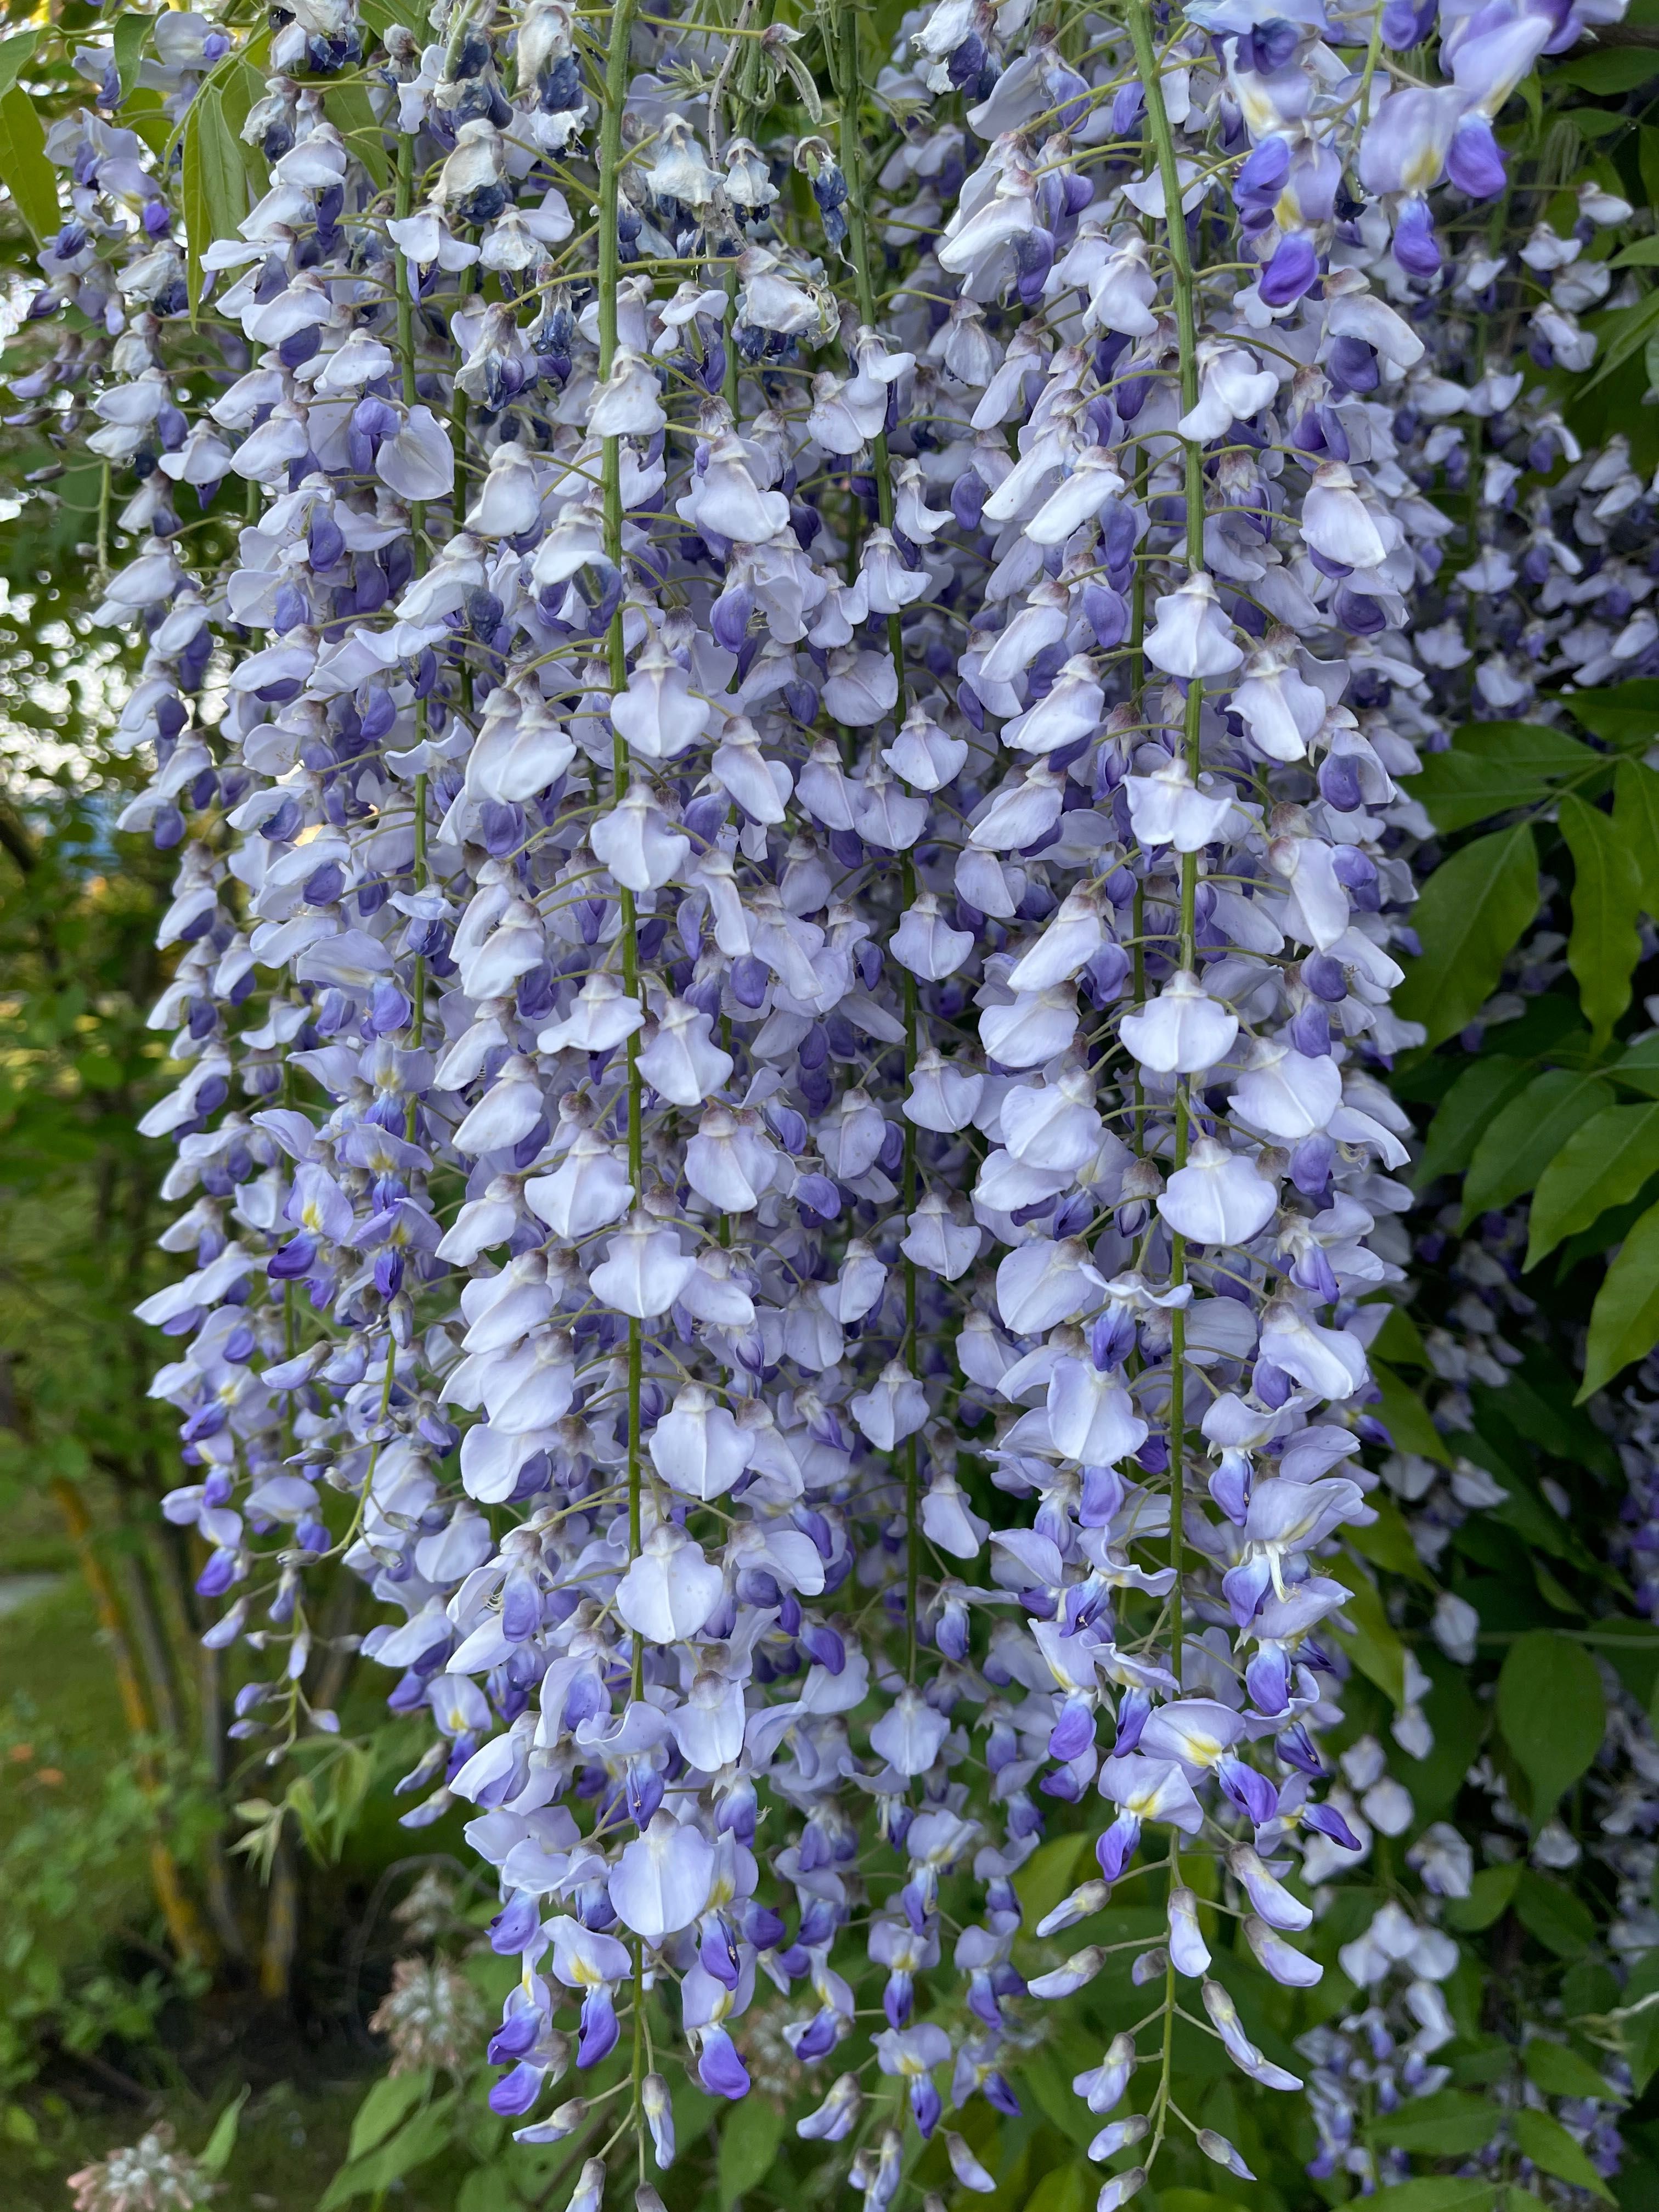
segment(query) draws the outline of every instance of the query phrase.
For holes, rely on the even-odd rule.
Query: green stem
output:
[[[617,209],[623,159],[622,132],[636,0],[617,0],[611,21],[599,153],[598,260],[599,373],[601,384],[610,375],[618,343],[617,294],[620,264]],[[627,1479],[630,1559],[641,1548],[642,1478],[641,1430],[643,1348],[641,1322],[630,1317],[628,1334],[628,1421]],[[633,2030],[631,2056],[631,2121],[636,2141],[640,2183],[645,2180],[644,2077],[644,1966],[641,1943],[633,1943]],[[607,560],[619,575],[623,563],[620,437],[611,436],[602,442],[605,548]],[[636,1034],[626,1045],[628,1155],[636,1204],[643,1194],[642,1094]],[[639,995],[637,919],[633,893],[619,885],[623,981],[629,997]],[[607,633],[608,672],[612,693],[626,688],[627,671],[623,614],[620,598]],[[613,740],[613,794],[618,802],[626,793],[629,775],[626,741],[618,732]],[[644,1639],[636,1631],[632,1637],[631,1695],[639,1701],[644,1690]]]
[[[914,1683],[917,1670],[921,1535],[920,1516],[921,1491],[918,1440],[913,1433],[905,1442],[906,1540],[906,1680]],[[902,1000],[905,1024],[905,1068],[907,1092],[917,1055],[917,988],[915,976],[907,969],[902,970]],[[917,1331],[917,1271],[915,1263],[906,1256],[903,1269],[905,1326],[903,1358],[914,1372]],[[902,1194],[907,1218],[915,1212],[918,1192],[916,1125],[905,1120]],[[904,904],[910,905],[916,896],[914,866],[907,854],[902,868]]]
[[[849,191],[846,211],[856,295],[861,325],[874,331],[878,319],[866,216],[866,184],[859,107],[858,10],[844,0],[840,10],[839,58],[826,33],[826,47],[836,69],[840,114],[840,165]],[[884,429],[872,441],[878,521],[890,531],[894,522],[894,500],[886,436]],[[898,689],[895,721],[903,720],[905,677],[901,617],[893,613],[887,617],[887,636]]]
[[[1381,56],[1384,0],[1376,0],[1372,23],[1358,97],[1359,121],[1362,128],[1370,123],[1371,111],[1371,94],[1373,82]]]
[[[635,0],[618,0],[612,19],[599,157],[599,372],[601,383],[609,374],[617,352],[619,256],[617,216],[622,158],[622,130]],[[628,1340],[629,1437],[627,1468],[630,1556],[638,1554],[641,1540],[641,1464],[640,1445],[642,1348],[641,1323],[630,1318]],[[604,537],[607,560],[618,574],[623,563],[620,438],[603,440]],[[637,1203],[643,1191],[642,1097],[636,1035],[627,1044],[627,1111],[629,1170]],[[629,997],[638,995],[637,919],[633,893],[619,886],[623,981]],[[623,609],[620,600],[607,632],[609,677],[613,693],[626,688],[627,669]],[[613,793],[618,803],[625,796],[629,775],[626,741],[618,732],[613,740]],[[644,1645],[635,1632],[632,1656],[633,1694],[642,1695]]]
[[[735,264],[726,266],[722,281],[727,303],[722,321],[726,354],[722,383],[723,395],[735,426],[739,410],[739,373],[735,337],[736,312],[738,283]],[[737,75],[738,88],[732,102],[734,119],[746,111],[752,102],[760,57],[758,36],[770,21],[770,0],[763,0],[761,23],[756,27],[757,34],[744,45]],[[733,35],[735,44],[738,33],[744,29],[753,0],[744,0]],[[711,159],[717,158],[716,127],[711,119]],[[730,72],[730,59],[721,66],[720,89]],[[711,118],[716,114],[719,101],[711,95]]]
[[[413,294],[407,258],[398,250],[394,254],[397,290],[397,325],[403,399],[406,407],[414,406],[416,396]],[[415,886],[419,890],[428,880],[427,860],[427,774],[417,774],[413,790]],[[398,142],[395,205],[398,220],[406,219],[412,210],[414,185],[414,135],[400,131]],[[412,975],[411,1045],[418,1047],[423,1037],[425,959],[417,956]],[[425,507],[417,501],[410,506],[410,552],[415,574],[425,573]],[[416,702],[416,744],[425,741],[428,731],[427,702],[422,698]],[[412,1142],[416,1123],[416,1105],[411,1097],[406,1114],[406,1135]]]
[[[860,86],[857,9],[842,0],[837,44],[824,35],[840,100],[840,165],[848,185],[848,240],[861,325],[872,331],[878,324],[866,217],[866,179],[859,106]],[[905,1441],[907,1680],[915,1681],[917,1668],[920,1564],[920,1466],[917,1438],[913,1435]],[[884,529],[892,530],[895,507],[887,440],[884,430],[872,441],[878,519]],[[915,1263],[906,1257],[903,1267],[905,1324],[902,1357],[915,1371],[918,1289]],[[905,714],[905,665],[902,617],[895,612],[886,617],[887,638],[896,686],[896,726]],[[906,969],[902,976],[907,1079],[917,1059],[918,1006],[915,978]],[[915,1127],[905,1121],[903,1198],[907,1216],[914,1212],[918,1193]],[[908,906],[915,896],[915,868],[907,855],[902,866],[903,902]],[[853,566],[855,532],[848,529],[848,567]],[[856,517],[857,497],[849,492],[849,503]]]
[[[1177,330],[1182,411],[1191,410],[1198,400],[1197,303],[1174,136],[1162,93],[1161,76],[1148,0],[1128,0],[1128,24],[1146,105],[1147,129],[1156,155],[1164,199],[1164,228]],[[1172,1668],[1179,1680],[1184,1629],[1182,1596],[1185,1429],[1184,1315],[1178,1307],[1172,1314],[1169,1425],[1170,1499],[1170,1559],[1176,1575],[1171,1595]],[[1203,573],[1204,484],[1201,446],[1188,439],[1184,443],[1185,562],[1189,576]],[[1184,854],[1181,861],[1180,965],[1189,970],[1196,966],[1195,922],[1197,854]],[[1200,763],[1201,681],[1188,684],[1185,704],[1184,750],[1188,772],[1196,781]],[[1185,1165],[1190,1134],[1190,1083],[1182,1077],[1176,1091],[1175,1166]],[[1173,1287],[1187,1280],[1186,1239],[1171,1237],[1170,1280]]]

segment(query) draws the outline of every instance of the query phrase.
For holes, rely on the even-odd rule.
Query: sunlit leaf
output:
[[[46,156],[44,129],[34,105],[27,93],[14,84],[0,94],[0,179],[9,191],[15,205],[37,240],[43,241],[58,231],[60,217],[56,170]]]
[[[247,173],[240,147],[226,119],[217,87],[205,84],[192,102],[185,123],[183,144],[183,193],[188,257],[187,284],[192,317],[199,309],[204,286],[203,256],[211,242],[234,235],[249,207]]]

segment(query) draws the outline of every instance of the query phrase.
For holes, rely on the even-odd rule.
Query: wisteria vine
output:
[[[438,4],[428,26],[306,0],[252,36],[187,12],[157,16],[149,73],[183,160],[108,119],[122,90],[110,49],[82,56],[90,104],[49,136],[71,212],[43,255],[39,313],[76,313],[21,400],[72,391],[107,471],[103,619],[149,641],[120,734],[155,770],[124,822],[178,849],[173,979],[153,1019],[185,1073],[143,1128],[176,1145],[167,1244],[191,1270],[140,1310],[177,1345],[154,1387],[179,1410],[188,1479],[166,1508],[210,1549],[199,1589],[274,1666],[238,1700],[237,1733],[279,1747],[319,1729],[307,1570],[342,1556],[381,1608],[362,1647],[434,1727],[410,1825],[469,1804],[468,1844],[500,1876],[492,1947],[522,1968],[490,2043],[494,2106],[538,2144],[589,2129],[590,2100],[552,2087],[628,2051],[572,2202],[599,2205],[609,2158],[672,2162],[671,2069],[730,2100],[750,2089],[740,2031],[762,1975],[784,1999],[787,2048],[823,2085],[803,2136],[848,2146],[868,2212],[886,2212],[949,2104],[1013,2106],[1008,2051],[1109,1963],[1109,1946],[1033,1954],[1140,1880],[1165,1910],[1165,1939],[1129,1945],[1143,2003],[1074,2087],[1099,2121],[1100,2212],[1136,2195],[1173,2130],[1238,2174],[1240,2151],[1173,2101],[1172,2036],[1188,2021],[1267,2090],[1302,2086],[1246,2032],[1229,1962],[1308,1988],[1313,1899],[1413,1816],[1377,1742],[1322,1755],[1349,1674],[1357,1533],[1380,1478],[1415,1509],[1419,1549],[1486,1495],[1391,1449],[1365,1355],[1409,1264],[1407,1120],[1385,1077],[1421,1030],[1394,1010],[1425,819],[1396,787],[1461,714],[1511,713],[1545,674],[1653,665],[1650,589],[1594,568],[1605,630],[1557,645],[1618,456],[1583,459],[1528,370],[1590,366],[1578,318],[1612,283],[1583,246],[1630,210],[1589,187],[1571,238],[1538,223],[1518,258],[1498,117],[1522,76],[1616,8],[1214,0],[1068,11],[950,0],[907,14],[884,58],[855,9]],[[1343,1966],[1368,1991],[1402,1972],[1409,2026],[1370,2009],[1307,2040],[1322,2164],[1376,2183],[1344,2081],[1405,2044],[1397,2094],[1435,2089],[1451,1948],[1434,1900],[1468,1894],[1469,1847],[1443,1824],[1413,1845],[1424,1916],[1390,1902]],[[1098,1871],[1024,1929],[1019,1878],[1060,1807],[1085,1806]],[[886,1974],[872,2033],[847,1975],[863,1959]],[[946,2128],[957,2183],[994,2185],[963,2135]],[[1474,1632],[1448,1593],[1433,1632],[1455,1654]],[[1395,1741],[1427,1748],[1411,1678]]]

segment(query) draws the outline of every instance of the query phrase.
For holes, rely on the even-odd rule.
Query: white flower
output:
[[[1194,1146],[1187,1165],[1171,1174],[1157,1200],[1158,1212],[1176,1233],[1205,1245],[1247,1243],[1267,1225],[1278,1208],[1277,1193],[1246,1155],[1236,1153],[1212,1139],[1200,1137]]]
[[[1179,969],[1156,999],[1138,1012],[1123,1017],[1119,1027],[1124,1042],[1142,1066],[1161,1074],[1201,1073],[1218,1064],[1230,1051],[1239,1029],[1237,1017],[1206,993],[1194,974]]]
[[[606,383],[598,389],[590,407],[587,428],[595,437],[631,436],[648,437],[665,427],[666,422],[655,371],[648,359],[619,345]]]
[[[1087,1361],[1064,1357],[1055,1363],[1047,1389],[1048,1426],[1054,1448],[1064,1458],[1088,1467],[1113,1467],[1139,1449],[1149,1433],[1147,1424],[1136,1413],[1127,1391],[1116,1376],[1102,1373]]]
[[[878,1451],[888,1452],[925,1425],[928,1412],[927,1398],[921,1386],[899,1360],[890,1361],[884,1366],[873,1389],[854,1395],[849,1401],[849,1410],[866,1437]]]
[[[1175,758],[1149,775],[1132,775],[1124,781],[1136,838],[1146,847],[1172,846],[1177,852],[1197,852],[1219,837],[1233,806],[1232,793],[1206,776],[1195,786],[1183,761]]]
[[[1243,346],[1201,339],[1199,345],[1200,392],[1196,405],[1182,416],[1177,427],[1183,437],[1202,442],[1223,437],[1236,422],[1249,422],[1275,398],[1279,378]]]
[[[428,406],[418,404],[410,409],[396,436],[380,446],[374,471],[381,483],[410,502],[428,502],[448,497],[454,481],[454,455],[448,435]]]
[[[660,1810],[653,1815],[644,1833],[624,1846],[608,1881],[610,1899],[623,1924],[653,1945],[689,1926],[701,1915],[714,1880],[714,1851],[696,1826],[677,1820],[670,1812]]]
[[[594,821],[588,836],[594,854],[618,881],[639,894],[670,883],[690,854],[690,842],[683,834],[671,830],[649,785],[635,780],[617,805]]]
[[[1235,639],[1232,625],[1221,611],[1212,580],[1200,571],[1156,601],[1154,625],[1147,633],[1145,643],[1146,656],[1165,674],[1186,680],[1209,680],[1230,674],[1243,665],[1243,653]]]
[[[933,1475],[921,1504],[921,1521],[923,1532],[935,1547],[957,1559],[968,1559],[976,1557],[983,1547],[989,1525],[973,1511],[954,1476],[940,1469]]]
[[[908,1778],[925,1773],[933,1767],[950,1729],[947,1717],[928,1705],[917,1689],[907,1686],[891,1708],[870,1729],[871,1747],[897,1772]]]
[[[665,1644],[696,1637],[720,1601],[725,1586],[720,1571],[708,1564],[700,1547],[671,1522],[659,1522],[617,1585],[617,1608],[629,1627],[653,1643]]]
[[[561,1165],[551,1174],[529,1179],[525,1185],[525,1204],[561,1238],[577,1244],[623,1214],[637,1196],[617,1151],[594,1130],[583,1130],[574,1138]]]
[[[594,1297],[619,1313],[646,1321],[667,1312],[696,1273],[696,1261],[682,1255],[677,1231],[654,1222],[646,1213],[637,1211],[608,1243],[606,1257],[588,1276]]]
[[[638,1056],[638,1067],[647,1081],[664,1098],[675,1104],[688,1107],[700,1104],[726,1085],[734,1065],[731,1055],[712,1042],[712,1017],[685,1001],[671,998],[665,1003],[654,1036]]]
[[[970,932],[953,928],[944,918],[938,898],[933,892],[924,890],[903,913],[890,943],[894,957],[923,981],[939,981],[959,968],[973,946],[974,939]]]
[[[750,1464],[756,1444],[752,1434],[739,1428],[734,1418],[702,1384],[689,1383],[681,1388],[670,1411],[658,1422],[647,1442],[648,1453],[659,1475],[681,1494],[706,1503],[729,1492]]]

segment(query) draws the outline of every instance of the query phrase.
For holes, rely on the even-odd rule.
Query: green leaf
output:
[[[336,2208],[362,2195],[373,2197],[385,2191],[410,2172],[448,2148],[455,2136],[458,2092],[453,2092],[416,2111],[407,2124],[362,2158],[352,2159],[336,2173],[317,2209],[317,2212],[336,2212]]]
[[[1503,1408],[1528,1442],[1546,1454],[1601,1473],[1614,1482],[1621,1478],[1620,1462],[1610,1443],[1571,1402],[1575,1378],[1559,1371],[1541,1356],[1528,1358],[1524,1372],[1512,1370],[1503,1388]]]
[[[1490,2212],[1497,2197],[1497,2184],[1473,2178],[1425,2175],[1383,2190],[1364,2201],[1367,2212]]]
[[[1581,2146],[1558,2121],[1544,2112],[1525,2108],[1515,2112],[1511,2123],[1517,2148],[1543,2172],[1577,2187],[1583,2188],[1608,2203],[1613,2202],[1612,2193]]]
[[[1560,799],[1559,823],[1573,857],[1572,926],[1567,963],[1579,985],[1581,1004],[1596,1041],[1604,1043],[1632,1000],[1632,977],[1641,951],[1637,921],[1644,890],[1635,854],[1610,816],[1570,793]]]
[[[1632,1976],[1623,1997],[1623,2006],[1634,2008],[1620,2024],[1624,2050],[1631,2065],[1635,2092],[1639,2095],[1659,2069],[1659,1984],[1653,1979],[1653,1969],[1659,1965],[1659,1958],[1650,1952]]]
[[[141,13],[127,12],[118,16],[112,33],[112,46],[117,69],[124,95],[130,94],[135,87],[143,49],[155,19]]]
[[[1352,1625],[1350,1631],[1332,1631],[1354,1664],[1400,1708],[1405,1705],[1404,1647],[1386,1615],[1379,1593],[1362,1566],[1340,1554],[1327,1563],[1332,1574],[1348,1587],[1352,1595],[1343,1604],[1342,1614]]]
[[[1641,48],[1610,47],[1551,63],[1551,76],[1556,83],[1570,85],[1601,96],[1627,93],[1650,82],[1659,71],[1659,53]]]
[[[730,2106],[720,2126],[717,2165],[719,2203],[725,2209],[757,2185],[769,2171],[776,2157],[784,2127],[784,2115],[778,2104],[756,2094]]]
[[[246,2084],[218,2118],[203,2150],[198,2155],[198,2163],[214,2176],[223,2175],[235,2144],[241,2112],[251,2094],[251,2086]]]
[[[1097,2178],[1087,2165],[1077,2160],[1044,2174],[1026,2202],[1024,2212],[1082,2212],[1086,2200],[1096,2193]]]
[[[145,88],[134,92],[125,101],[121,111],[124,122],[131,127],[153,153],[165,161],[173,138],[173,127],[164,110],[160,93]]]
[[[1079,2124],[1078,2101],[1070,2087],[1070,2069],[1066,2068],[1058,2052],[1052,2050],[1036,2053],[1020,2067],[1018,2077],[1021,2088],[1047,2122],[1082,2151],[1092,2138],[1090,2129]]]
[[[1655,1035],[1633,1046],[1605,1068],[1604,1073],[1620,1085],[1650,1097],[1659,1097],[1659,1036]]]
[[[1526,1193],[1535,1189],[1553,1158],[1589,1115],[1613,1103],[1613,1093],[1601,1076],[1559,1068],[1536,1077],[1495,1116],[1478,1139],[1463,1186],[1462,1216],[1464,1225],[1485,1211],[1503,1209]]]
[[[1510,1649],[1500,1672],[1497,1692],[1497,1716],[1504,1737],[1531,1786],[1533,1832],[1543,1825],[1566,1790],[1588,1769],[1600,1747],[1606,1728],[1605,1700],[1600,1672],[1594,1659],[1582,1645],[1548,1630],[1536,1630],[1522,1636]]]
[[[1577,1398],[1581,1403],[1633,1361],[1642,1359],[1659,1340],[1659,1204],[1650,1207],[1632,1225],[1608,1268],[1592,1308],[1586,1351],[1584,1377]]]
[[[1406,1306],[1394,1306],[1371,1343],[1371,1349],[1393,1364],[1427,1369],[1430,1364],[1419,1326]]]
[[[1504,722],[1465,726],[1448,751],[1428,756],[1409,787],[1411,795],[1421,802],[1437,827],[1446,833],[1465,829],[1513,808],[1540,804],[1550,797],[1553,781],[1566,776],[1583,776],[1600,765],[1598,756],[1567,732],[1544,726]]]
[[[382,137],[382,126],[371,105],[364,82],[360,78],[331,85],[324,93],[324,106],[328,117],[372,176],[377,190],[384,191],[391,181],[391,167]]]
[[[1659,1168],[1659,1103],[1607,1106],[1583,1122],[1548,1162],[1538,1181],[1531,1208],[1526,1268],[1530,1269],[1565,1238],[1589,1227],[1608,1207],[1627,1203]]]
[[[1058,1836],[1045,1843],[1036,1851],[1015,1877],[1014,1886],[1027,1925],[1034,1926],[1073,1888],[1078,1878],[1078,1868],[1089,1840],[1085,1835],[1077,1833]]]
[[[1468,1686],[1468,1673],[1435,1650],[1425,1649],[1419,1656],[1431,1686],[1422,1700],[1422,1710],[1432,1730],[1434,1742],[1425,1758],[1413,1763],[1409,1786],[1419,1820],[1425,1824],[1449,1815],[1462,1789],[1468,1769],[1479,1756],[1487,1728],[1487,1714],[1477,1705]]]
[[[1659,678],[1632,678],[1622,684],[1571,694],[1566,702],[1575,719],[1606,743],[1621,750],[1643,751],[1659,734]]]
[[[39,242],[54,234],[61,226],[56,172],[45,152],[45,131],[31,97],[15,85],[0,94],[0,181],[5,184],[20,216]]]
[[[1588,1906],[1562,1884],[1527,1869],[1521,1875],[1515,1899],[1516,1915],[1529,1933],[1559,1959],[1581,1958],[1594,1941],[1596,1930],[1595,1919]]]
[[[1446,1925],[1462,1933],[1478,1933],[1492,1925],[1508,1908],[1512,1900],[1522,1870],[1519,1863],[1487,1867],[1474,1875],[1468,1898],[1445,1900],[1442,1914]]]
[[[1487,2100],[1464,2090],[1447,2089],[1410,2103],[1375,2123],[1370,2132],[1378,2142],[1395,2148],[1441,2156],[1463,2156],[1486,2145],[1495,2130],[1492,2107]]]
[[[1569,1238],[1562,1247],[1555,1264],[1554,1280],[1557,1285],[1565,1283],[1576,1267],[1589,1257],[1600,1261],[1617,1245],[1622,1243],[1650,1206],[1659,1202],[1659,1178],[1655,1179],[1628,1205],[1610,1209],[1588,1231]]]
[[[434,2077],[430,2070],[422,2070],[380,2078],[373,2084],[354,2117],[349,2138],[348,2158],[357,2160],[385,2141],[404,2119],[413,2106],[430,2093]]]
[[[514,2184],[513,2167],[505,2164],[493,2164],[475,2168],[462,2182],[454,2201],[454,2212],[520,2212],[524,2201]]]
[[[39,28],[30,28],[17,32],[0,41],[0,94],[12,88],[21,71],[32,59],[40,35]]]
[[[249,210],[248,177],[242,149],[225,117],[220,88],[205,82],[191,104],[185,119],[183,144],[183,196],[188,251],[187,284],[191,318],[198,313],[203,289],[202,255],[215,240],[232,237]]]
[[[1394,1005],[1401,1018],[1424,1023],[1431,1046],[1458,1032],[1475,1016],[1498,984],[1505,958],[1537,913],[1538,872],[1533,832],[1524,824],[1474,840],[1447,860],[1431,876],[1413,911],[1413,922],[1424,949],[1421,957],[1411,962]]]
[[[1591,2063],[1570,2048],[1537,2037],[1524,2048],[1523,2063],[1529,2078],[1548,2095],[1607,2100],[1608,2087],[1600,2072]]]
[[[1650,237],[1637,240],[1614,255],[1606,265],[1614,270],[1634,266],[1650,266],[1659,263],[1659,238]]]
[[[1622,135],[1628,130],[1628,118],[1612,111],[1595,108],[1580,108],[1558,112],[1558,119],[1571,125],[1583,137],[1592,142],[1615,133]]]
[[[1468,1167],[1482,1137],[1494,1118],[1528,1085],[1530,1073],[1524,1062],[1496,1052],[1481,1054],[1453,1082],[1431,1121],[1413,1181],[1419,1191],[1443,1175],[1455,1174]]]
[[[423,22],[424,17],[415,0],[402,0],[402,4],[396,4],[394,0],[360,0],[358,13],[362,21],[383,39],[386,32],[394,25],[408,25]]]
[[[1579,774],[1595,764],[1595,756],[1568,732],[1552,725],[1504,721],[1464,723],[1454,735],[1452,750],[1468,758],[1523,767],[1539,780]],[[1431,755],[1431,760],[1443,760],[1449,755]]]
[[[1595,370],[1586,381],[1576,385],[1575,397],[1581,398],[1605,380],[1634,355],[1643,350],[1659,321],[1659,291],[1655,291],[1629,307],[1609,313],[1601,319],[1598,330],[1598,354]]]
[[[264,42],[263,38],[231,58],[217,84],[223,123],[245,170],[248,195],[255,204],[269,186],[269,172],[259,150],[242,139],[242,132],[252,107],[264,95],[264,82],[252,58]]]
[[[1614,824],[1637,867],[1643,908],[1651,916],[1659,915],[1659,775],[1639,761],[1626,759],[1618,762],[1615,772]]]
[[[1375,1410],[1397,1449],[1450,1467],[1453,1455],[1433,1423],[1419,1395],[1383,1362],[1373,1357],[1370,1361],[1373,1380],[1381,1393],[1381,1402]]]
[[[1395,1505],[1379,1492],[1370,1502],[1376,1518],[1365,1527],[1349,1528],[1346,1533],[1350,1547],[1370,1562],[1390,1572],[1435,1587],[1434,1579],[1419,1558],[1406,1521]]]

